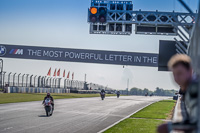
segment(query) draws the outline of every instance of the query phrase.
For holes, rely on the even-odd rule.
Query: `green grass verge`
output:
[[[103,132],[106,133],[156,133],[156,126],[160,124],[161,123],[163,122],[161,120],[145,119],[133,119],[129,118],[121,122],[112,128],[107,130],[107,131]]]
[[[175,101],[171,100],[164,100],[159,102],[158,102],[151,105],[145,108],[137,113],[133,115],[129,118],[123,121],[111,128],[104,132],[105,133],[156,133],[157,126],[164,122],[161,120],[157,120],[160,119],[167,119],[173,109],[173,108],[175,105]]]
[[[130,117],[140,118],[144,118],[157,119],[165,119],[169,116],[171,111],[175,104],[175,101],[171,100],[165,100],[158,102],[151,105],[147,107],[135,114]]]
[[[0,93],[0,104],[11,103],[25,102],[36,101],[42,101],[43,99],[46,95],[47,94],[41,94],[37,93],[33,94],[29,94],[13,93],[9,94],[5,93]],[[98,94],[79,94],[69,93],[67,94],[50,94],[52,95],[54,99],[61,99],[78,98],[95,97],[100,97],[100,95]],[[105,95],[108,96],[114,96],[116,95],[110,94]]]

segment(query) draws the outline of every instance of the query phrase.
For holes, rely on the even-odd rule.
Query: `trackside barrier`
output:
[[[41,88],[27,87],[7,87],[6,89],[6,93],[49,93],[47,92],[52,93],[70,93],[70,89],[58,88]]]
[[[173,122],[169,124],[169,131],[174,130],[177,132],[177,130],[181,130],[186,132],[189,133],[199,133],[200,129],[198,128],[198,124],[200,120],[198,117],[199,117],[199,112],[200,112],[199,108],[200,94],[199,86],[200,88],[199,82],[200,84],[199,80],[196,80],[192,82],[187,89],[187,90],[183,96],[182,95],[181,101],[179,98],[175,109]]]

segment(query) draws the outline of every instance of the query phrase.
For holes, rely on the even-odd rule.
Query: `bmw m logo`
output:
[[[0,56],[4,56],[6,54],[6,50],[5,46],[0,46]]]
[[[23,49],[13,49],[8,53],[10,54],[19,55],[23,55]]]

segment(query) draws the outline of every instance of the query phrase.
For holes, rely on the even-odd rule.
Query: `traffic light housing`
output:
[[[124,22],[131,21],[135,19],[134,18],[130,12],[133,10],[133,5],[131,0],[123,1],[118,0],[120,1],[101,0],[95,1],[91,0],[91,5],[88,10],[88,23],[90,23],[90,34],[101,34],[120,35],[128,35],[132,34],[132,24],[126,23],[128,24],[125,23]],[[123,21],[125,21],[123,22],[116,23],[114,22],[111,22],[115,20]],[[123,15],[122,13],[120,13],[124,11],[126,11],[128,12]],[[111,13],[113,12],[119,12],[117,13]]]
[[[93,23],[106,23],[107,21],[107,8],[105,7],[91,7],[89,10],[88,16],[89,14],[88,18],[88,22]]]
[[[107,12],[107,8],[103,7],[100,7],[99,10],[99,22],[101,23],[105,23],[106,22]]]
[[[97,15],[96,15],[98,11],[99,10],[95,7],[91,7],[89,10],[89,14],[88,12],[89,16],[89,22],[95,23],[96,21],[97,23]]]

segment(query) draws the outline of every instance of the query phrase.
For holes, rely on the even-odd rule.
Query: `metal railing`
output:
[[[181,108],[182,112],[186,112],[187,115],[183,115],[183,120],[182,122],[177,124],[177,123],[172,124],[174,130],[175,129],[187,130],[187,132],[198,133],[200,133],[200,78],[197,76],[200,75],[200,41],[199,37],[200,33],[200,1],[199,4],[199,11],[198,16],[196,20],[195,25],[191,33],[191,37],[189,42],[189,49],[188,51],[190,56],[192,60],[192,64],[194,71],[194,77],[192,78],[196,79],[191,83],[190,84],[181,102],[182,102],[182,104],[183,108]]]
[[[1,88],[8,87],[41,87],[52,88],[50,87],[60,88],[60,78],[56,78],[52,77],[42,76],[26,74],[19,73],[18,75],[18,73],[6,72],[2,72],[1,74],[0,72],[0,76],[2,80],[1,81]]]

